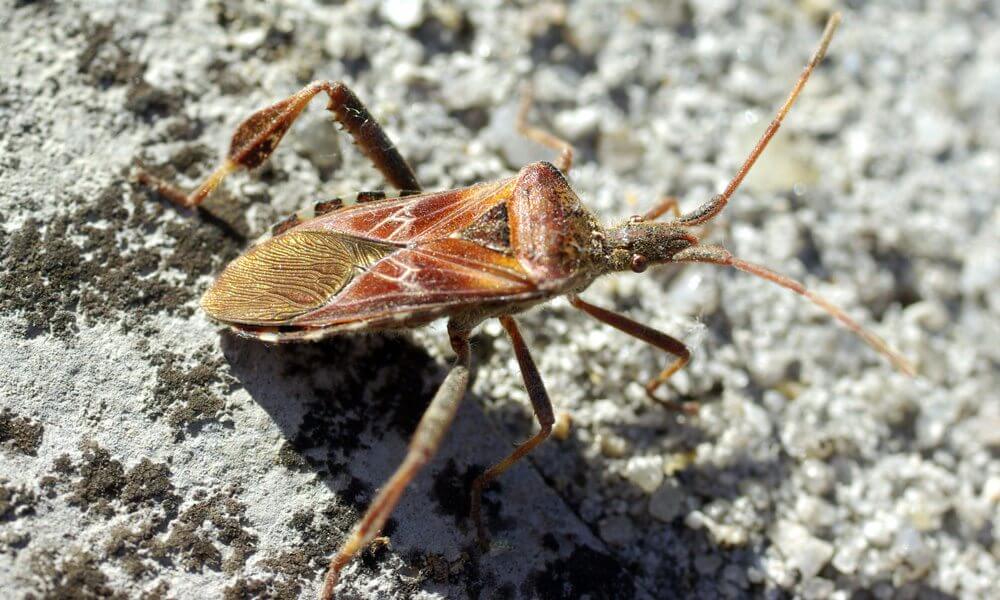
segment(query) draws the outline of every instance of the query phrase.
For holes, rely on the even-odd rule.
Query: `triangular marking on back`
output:
[[[480,244],[492,250],[508,255],[512,255],[510,240],[509,220],[506,202],[501,202],[481,215],[465,228],[457,232],[453,236]]]

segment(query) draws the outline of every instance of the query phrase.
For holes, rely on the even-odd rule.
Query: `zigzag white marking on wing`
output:
[[[375,230],[385,224],[393,224],[393,233],[388,238],[389,241],[395,241],[396,237],[402,233],[404,237],[409,236],[409,232],[417,218],[411,213],[412,205],[408,204],[401,209],[393,212],[371,230]]]
[[[391,255],[383,260],[391,263],[402,271],[402,276],[392,276],[380,271],[373,273],[385,280],[399,284],[407,292],[418,293],[424,290],[424,286],[420,283],[418,277],[420,269],[411,265],[401,262]]]
[[[471,194],[462,202],[460,210],[453,210],[452,206],[443,207],[437,212],[451,211],[453,216],[438,223],[425,232],[425,236],[434,231],[443,230],[448,231],[451,227],[451,223],[456,220],[460,219],[469,205],[474,205],[482,201],[484,197],[494,195],[501,187],[498,183],[487,189],[479,189],[476,194]],[[487,209],[492,207],[485,207]]]
[[[410,230],[418,218],[411,212],[416,203],[411,201],[402,203],[400,207],[392,212],[368,231],[374,231],[386,225],[393,225],[392,234],[386,237],[387,241],[395,241],[401,237],[405,239],[411,237]],[[467,207],[480,202],[484,195],[483,189],[474,194],[462,194],[466,197],[457,204],[445,205],[433,211],[429,211],[419,217],[423,220],[431,219],[442,213],[452,212],[454,216],[436,224],[425,232],[424,236],[434,231],[447,227],[450,222],[461,217]],[[488,193],[493,193],[498,186],[494,186]]]

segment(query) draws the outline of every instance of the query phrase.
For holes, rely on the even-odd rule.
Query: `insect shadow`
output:
[[[597,492],[582,487],[563,489],[557,482],[572,473],[601,473],[609,470],[600,458],[587,457],[588,443],[573,435],[562,441],[543,445],[538,456],[502,480],[485,497],[486,518],[500,539],[516,540],[516,552],[478,556],[474,527],[469,519],[470,482],[514,441],[528,439],[534,428],[529,408],[514,402],[501,403],[492,418],[509,425],[497,427],[481,406],[482,399],[469,391],[438,457],[418,480],[385,531],[412,571],[423,570],[429,578],[416,584],[420,589],[433,589],[443,582],[434,580],[431,555],[454,555],[454,550],[475,557],[447,580],[467,593],[502,591],[505,583],[517,579],[526,597],[545,596],[557,588],[595,597],[614,597],[614,591],[633,588],[641,598],[645,575],[613,546],[600,542],[600,520],[585,520],[580,502]],[[275,461],[289,470],[314,473],[337,497],[333,520],[346,528],[364,508],[405,450],[405,444],[447,369],[404,335],[335,336],[313,344],[266,345],[224,331],[220,343],[232,374],[278,427],[284,440]],[[677,448],[689,448],[705,438],[701,428],[678,420],[676,414],[652,403],[647,409],[663,415],[652,423],[613,425],[612,431],[630,441],[630,453],[644,454],[668,437]],[[742,474],[767,472],[780,479],[784,474],[773,465],[742,463],[725,470],[691,467],[678,478],[685,493],[701,498],[737,497]],[[706,531],[685,527],[682,516],[667,524],[646,516],[643,528],[720,558],[723,564],[756,564],[752,549],[721,549]],[[658,588],[673,590],[679,597],[712,587],[711,578],[704,578],[693,564],[677,563],[652,575]],[[597,481],[617,498],[629,499],[637,505],[648,502],[647,494],[621,477],[586,477],[578,481]],[[542,530],[518,522],[513,516],[534,510],[535,495],[547,496],[564,518],[542,518]],[[374,577],[387,552],[378,551],[362,560],[362,569]],[[524,557],[535,554],[530,544],[549,545],[547,560],[533,564]],[[333,538],[315,552],[319,565],[340,541]],[[490,345],[476,344],[478,355]],[[504,577],[519,570],[524,576]]]
[[[341,491],[344,486],[338,480],[346,471],[356,452],[368,450],[391,431],[406,438],[416,425],[433,392],[433,387],[443,379],[445,372],[425,351],[402,336],[379,335],[334,337],[312,344],[267,345],[223,331],[221,346],[232,373],[257,404],[267,412],[286,440],[278,461],[292,469],[313,471],[334,490]]]
[[[223,332],[220,344],[233,376],[278,427],[284,440],[275,461],[289,470],[314,474],[335,494],[330,506],[309,507],[328,516],[343,536],[403,454],[409,438],[447,369],[403,335],[336,336],[314,344],[266,345]],[[484,506],[490,525],[502,539],[508,539],[511,551],[480,554],[469,512],[469,497],[472,481],[516,440],[494,425],[474,393],[468,392],[439,455],[413,485],[384,531],[405,565],[396,566],[415,575],[421,570],[424,577],[414,577],[416,589],[439,590],[449,595],[512,594],[514,582],[540,592],[548,586],[569,583],[574,590],[596,592],[593,597],[606,597],[615,585],[630,587],[632,575],[577,515],[534,469],[518,467],[490,493]],[[573,565],[572,557],[582,552],[603,565],[601,579]],[[373,577],[389,554],[380,548],[361,561],[362,570]],[[435,576],[435,557],[462,556],[442,580]],[[341,540],[332,538],[314,552],[320,565]],[[517,515],[529,511],[540,516],[528,528]],[[531,426],[530,408],[520,406],[525,429]],[[568,565],[555,575],[550,571],[560,565]],[[572,443],[561,450],[575,453]]]

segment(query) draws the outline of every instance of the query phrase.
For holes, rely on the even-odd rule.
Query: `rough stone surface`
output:
[[[442,189],[502,176],[552,153],[518,137],[512,128],[521,82],[534,84],[534,120],[571,139],[578,152],[571,183],[601,219],[617,221],[672,193],[690,210],[722,188],[768,120],[814,46],[831,2],[541,2],[155,2],[14,2],[0,3],[0,531],[0,589],[13,598],[313,597],[327,559],[395,465],[449,358],[442,325],[401,337],[345,337],[314,345],[274,348],[234,339],[198,311],[197,300],[227,260],[279,218],[317,200],[382,186],[377,173],[331,125],[317,100],[266,167],[233,179],[208,206],[217,219],[192,219],[129,183],[128,172],[137,161],[188,187],[214,166],[239,120],[315,78],[347,80],[389,130],[427,188]],[[548,442],[485,495],[493,548],[482,555],[467,517],[470,480],[534,430],[514,358],[498,324],[487,323],[474,338],[475,382],[439,455],[413,485],[385,529],[390,542],[367,552],[343,573],[342,596],[362,598],[855,597],[1000,597],[1000,544],[997,537],[1000,430],[1000,27],[995,2],[851,3],[829,54],[769,151],[708,236],[743,256],[807,281],[913,359],[921,375],[908,379],[801,298],[747,275],[699,266],[606,278],[585,297],[677,336],[694,348],[694,359],[664,389],[673,398],[702,403],[698,418],[667,412],[646,398],[641,384],[666,364],[663,355],[556,302],[521,317],[557,409],[573,415],[569,437]]]

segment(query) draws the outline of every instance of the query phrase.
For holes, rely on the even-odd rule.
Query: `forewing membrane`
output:
[[[202,299],[202,307],[214,318],[224,322],[256,325],[283,324],[298,316],[315,310],[328,302],[359,274],[398,247],[329,231],[316,231],[295,229],[257,245],[229,264]]]

